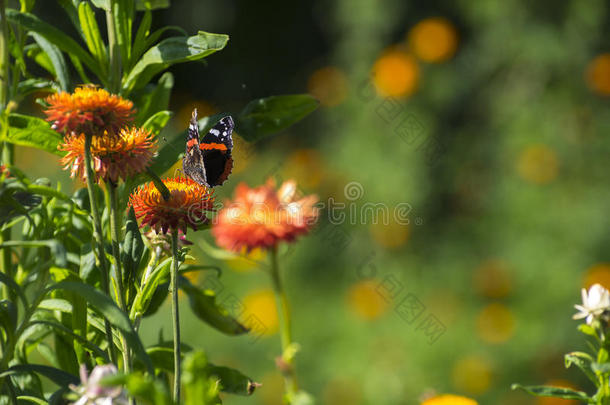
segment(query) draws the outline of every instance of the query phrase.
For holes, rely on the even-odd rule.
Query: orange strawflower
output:
[[[189,178],[178,177],[162,180],[171,193],[170,198],[166,201],[151,181],[141,186],[130,195],[129,203],[134,209],[136,218],[141,221],[141,226],[149,226],[158,233],[176,230],[181,230],[185,235],[188,225],[196,231],[199,226],[208,223],[207,213],[214,211],[214,201],[213,190],[197,183]]]
[[[275,190],[275,183],[270,181],[263,185],[253,189],[242,183],[236,188],[234,201],[227,202],[225,207],[219,213],[212,230],[218,245],[228,250],[241,251],[244,247],[248,251],[258,247],[265,248],[275,247],[280,241],[293,241],[299,235],[308,233],[317,220],[318,210],[314,206],[318,198],[314,195],[306,196],[300,199],[295,199],[297,189],[294,180],[283,183],[279,190]]]
[[[144,171],[150,163],[156,151],[157,145],[152,136],[151,132],[147,130],[133,127],[134,128],[124,128],[114,137],[105,136],[93,137],[92,141],[91,150],[94,171],[96,175],[95,181],[101,178],[105,181],[117,182],[119,178],[126,179]],[[59,149],[68,153],[61,159],[66,169],[70,169],[72,177],[78,176],[82,179],[86,180],[85,157],[85,135],[72,133],[66,136]]]
[[[47,97],[45,101],[50,105],[44,112],[47,116],[47,121],[51,122],[53,130],[69,133],[74,132],[94,135],[104,135],[105,131],[110,135],[114,135],[123,127],[131,122],[134,114],[133,103],[117,95],[111,94],[107,91],[90,86],[83,86],[75,89],[74,93],[60,92]]]

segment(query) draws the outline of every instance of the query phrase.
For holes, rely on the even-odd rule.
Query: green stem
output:
[[[4,110],[8,102],[9,98],[10,63],[9,58],[9,29],[6,17],[6,0],[0,0],[0,52],[0,104]]]
[[[173,398],[175,403],[180,403],[180,376],[181,372],[180,331],[179,315],[178,292],[178,279],[179,263],[178,240],[178,230],[174,229],[172,232],[172,250],[173,258],[171,274],[171,284],[172,304],[173,326],[174,348],[174,377]]]
[[[9,95],[9,71],[10,67],[9,58],[9,45],[8,24],[6,18],[6,0],[0,0],[0,99],[0,107],[2,111],[1,118],[1,123],[2,139],[7,134],[8,116],[6,111]],[[13,279],[12,268],[12,250],[8,248],[0,250],[0,261],[3,270],[8,277]],[[5,142],[2,149],[2,162],[6,164],[13,164],[14,145]],[[8,229],[0,233],[0,243],[11,240],[11,230]],[[2,297],[13,301],[15,298],[8,287],[4,285]]]
[[[129,314],[126,302],[126,298],[124,286],[124,282],[121,259],[119,241],[120,237],[119,232],[119,220],[118,199],[115,185],[108,181],[107,188],[109,193],[110,205],[110,225],[111,231],[112,249],[115,262],[116,278],[118,293],[118,302],[121,309],[127,314]],[[124,368],[125,373],[129,373],[131,369],[131,357],[130,350],[127,344],[127,341],[123,333],[121,341],[122,340]]]
[[[92,134],[85,134],[85,159],[86,181],[90,203],[91,213],[93,221],[93,230],[96,247],[95,252],[97,252],[96,257],[100,269],[102,286],[104,292],[110,297],[108,274],[109,274],[107,261],[106,260],[100,215],[94,190],[94,174],[92,166],[91,148],[92,140]],[[110,322],[105,318],[105,328],[108,341],[108,347],[109,357],[112,363],[117,364],[116,357],[114,350],[114,341]]]
[[[285,382],[286,392],[290,398],[298,392],[298,387],[294,365],[294,353],[292,347],[291,318],[288,301],[283,285],[278,262],[277,247],[273,247],[271,251],[271,274],[272,282],[277,304],[282,350],[282,356],[281,358],[284,363],[281,367]]]
[[[110,66],[109,65],[110,78],[109,82],[111,86],[109,90],[113,93],[118,93],[120,89],[121,75],[121,60],[119,44],[117,40],[116,26],[113,14],[114,14],[116,7],[116,0],[112,0],[111,3],[111,10],[106,12],[107,31],[108,35],[109,51],[110,56],[109,60]]]

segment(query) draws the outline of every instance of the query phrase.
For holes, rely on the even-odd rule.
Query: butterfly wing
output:
[[[199,146],[203,157],[203,163],[205,167],[206,179],[209,186],[214,186],[223,184],[229,176],[233,167],[232,151],[233,145],[232,134],[234,127],[234,120],[229,116],[223,118],[211,128],[202,140]]]
[[[205,166],[203,162],[203,155],[200,147],[198,123],[197,122],[197,110],[194,109],[187,133],[186,150],[183,160],[183,170],[186,175],[196,182],[202,185],[207,185]]]

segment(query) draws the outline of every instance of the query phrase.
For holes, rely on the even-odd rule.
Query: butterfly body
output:
[[[187,133],[186,150],[183,160],[183,167],[184,173],[197,183],[211,187],[223,184],[230,174],[233,167],[232,151],[233,145],[232,134],[234,126],[233,119],[229,116],[223,118],[211,128],[205,136],[200,139],[199,130],[197,120],[197,111],[194,109]]]

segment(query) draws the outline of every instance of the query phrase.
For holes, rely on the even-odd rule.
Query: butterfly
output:
[[[211,128],[204,137],[200,139],[197,117],[197,109],[194,109],[187,133],[186,148],[186,152],[183,158],[183,170],[186,175],[199,184],[211,187],[223,184],[227,179],[231,172],[233,167],[232,151],[233,145],[232,134],[234,127],[234,120],[229,116],[223,118]]]

